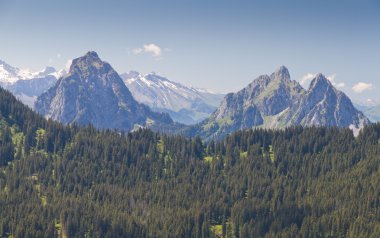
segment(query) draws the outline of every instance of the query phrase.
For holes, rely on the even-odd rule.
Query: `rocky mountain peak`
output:
[[[362,127],[370,122],[364,115],[353,106],[349,98],[342,92],[334,88],[331,82],[323,74],[318,74],[312,81],[308,91],[302,88],[298,82],[290,79],[289,72],[285,66],[282,66],[269,76],[266,75],[260,76],[245,88],[236,93],[226,95],[218,109],[213,113],[209,119],[201,123],[199,128],[204,128],[195,132],[207,139],[215,139],[222,138],[227,134],[240,129],[256,127],[267,128],[282,128],[295,125],[310,126],[327,126],[348,127],[354,130],[354,135]]]
[[[106,73],[111,70],[113,71],[112,67],[107,63],[102,61],[99,57],[97,53],[93,51],[89,51],[89,52],[84,55],[84,56],[74,59],[70,67],[69,74],[73,75],[76,74],[81,75],[86,78],[87,77],[91,77],[91,75],[97,75]]]
[[[19,69],[11,66],[5,62],[0,60],[0,65],[2,69],[3,70],[7,71],[10,74],[16,75],[18,73]]]
[[[321,91],[319,90],[324,90],[324,91],[329,88],[334,88],[330,81],[322,74],[320,73],[319,72],[311,82],[310,84],[309,91],[313,91],[316,90]]]
[[[285,80],[290,80],[290,75],[288,69],[284,66],[283,65],[279,67],[275,72],[271,74],[270,78],[272,79]]]
[[[82,58],[93,59],[91,60],[97,61],[101,61],[98,55],[95,51],[90,51],[86,53]]]

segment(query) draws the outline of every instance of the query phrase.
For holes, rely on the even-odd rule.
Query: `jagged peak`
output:
[[[290,79],[290,75],[288,69],[283,65],[281,66],[277,69],[276,69],[274,73],[272,73],[270,77],[272,78],[270,79],[277,79],[284,80],[282,79],[288,80]]]
[[[19,70],[19,69],[10,65],[4,61],[2,60],[0,60],[0,65],[2,65],[5,70],[15,72]]]
[[[89,51],[83,56],[77,58],[73,60],[72,65],[78,64],[79,62],[83,62],[90,63],[90,64],[94,62],[102,62],[98,55],[95,51]]]
[[[148,79],[148,80],[155,81],[171,81],[166,78],[154,72],[152,72],[150,73],[145,75],[144,77]]]
[[[107,63],[103,62],[95,51],[88,51],[84,56],[74,59],[71,64],[69,72],[70,74],[77,73],[83,73],[85,72],[90,73],[90,71],[96,70],[96,71],[102,68],[103,67],[108,65],[109,69],[110,68],[112,67]]]
[[[99,56],[98,55],[95,51],[90,51],[86,53],[84,57],[89,58],[95,59],[99,59],[100,60]]]
[[[330,81],[322,74],[320,73],[318,73],[311,82],[309,87],[309,91],[322,88],[334,88]]]
[[[271,78],[267,75],[261,75],[259,76],[255,79],[253,79],[255,80],[248,85],[251,86],[259,84],[262,85],[262,84],[266,85],[270,82]]]
[[[249,86],[250,87],[260,85],[260,87],[265,87],[269,84],[274,81],[283,81],[287,82],[290,81],[290,75],[288,69],[284,66],[282,65],[273,72],[270,76],[266,75],[261,75],[254,80]]]

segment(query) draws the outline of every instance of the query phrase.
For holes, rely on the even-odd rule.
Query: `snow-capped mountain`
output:
[[[133,95],[136,100],[149,106],[156,111],[165,112],[169,113],[173,120],[185,124],[193,124],[207,118],[216,109],[223,97],[223,94],[215,93],[203,89],[199,89],[192,87],[188,87],[176,82],[171,81],[166,78],[154,73],[144,75],[135,71],[131,71],[127,73],[121,74],[122,79]]]
[[[3,61],[0,60],[0,86],[10,91],[20,100],[28,106],[32,107],[36,98],[44,92],[49,88],[54,85],[58,78],[66,74],[65,70],[58,71],[52,67],[47,67],[40,71],[35,72],[25,69],[21,69],[12,66]]]

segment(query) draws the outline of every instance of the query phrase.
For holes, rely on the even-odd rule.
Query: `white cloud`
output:
[[[141,53],[143,50],[140,48],[135,48],[137,49],[133,49],[132,52],[132,53],[136,55]]]
[[[335,73],[329,76],[327,76],[327,78],[332,84],[334,86],[337,88],[341,88],[345,86],[345,83],[341,82],[337,82],[335,81],[336,75]]]
[[[161,54],[161,48],[158,46],[154,44],[146,44],[148,45],[144,45],[144,51],[147,53],[152,53],[153,56],[160,56]]]
[[[327,78],[330,82],[334,82],[336,77],[336,74],[335,73],[329,76],[327,76]]]
[[[61,54],[59,52],[57,55],[58,60],[59,59],[61,58]]]
[[[335,84],[335,87],[339,88],[343,88],[345,85],[345,83],[341,83],[343,82]]]
[[[312,80],[313,79],[314,79],[317,74],[313,73],[307,73],[299,80],[301,85],[304,87],[307,87]],[[335,73],[331,75],[326,77],[331,83],[334,87],[339,88],[341,88],[345,86],[345,83],[341,82],[337,82],[335,81],[336,77],[336,75]]]
[[[300,81],[300,84],[304,87],[306,87],[309,83],[316,75],[317,74],[310,73],[306,73],[308,74],[304,75]]]
[[[161,48],[155,44],[146,44],[141,48],[136,48],[132,50],[132,53],[136,55],[140,54],[144,52],[150,54],[155,57],[161,56],[162,52]]]
[[[369,83],[359,82],[355,84],[352,88],[353,91],[357,93],[361,93],[368,90],[372,90],[373,89],[373,85]]]

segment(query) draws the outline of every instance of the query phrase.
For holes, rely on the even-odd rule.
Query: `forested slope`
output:
[[[63,126],[55,122],[45,120],[20,103],[9,93],[0,89],[0,163],[0,236],[5,237],[105,237],[320,237],[380,237],[380,125],[372,125],[365,128],[356,139],[348,129],[295,127],[280,131],[262,130],[251,130],[234,133],[218,143],[210,142],[205,146],[199,138],[189,139],[179,136],[165,136],[146,130],[125,134],[108,131],[98,131],[91,127]]]

